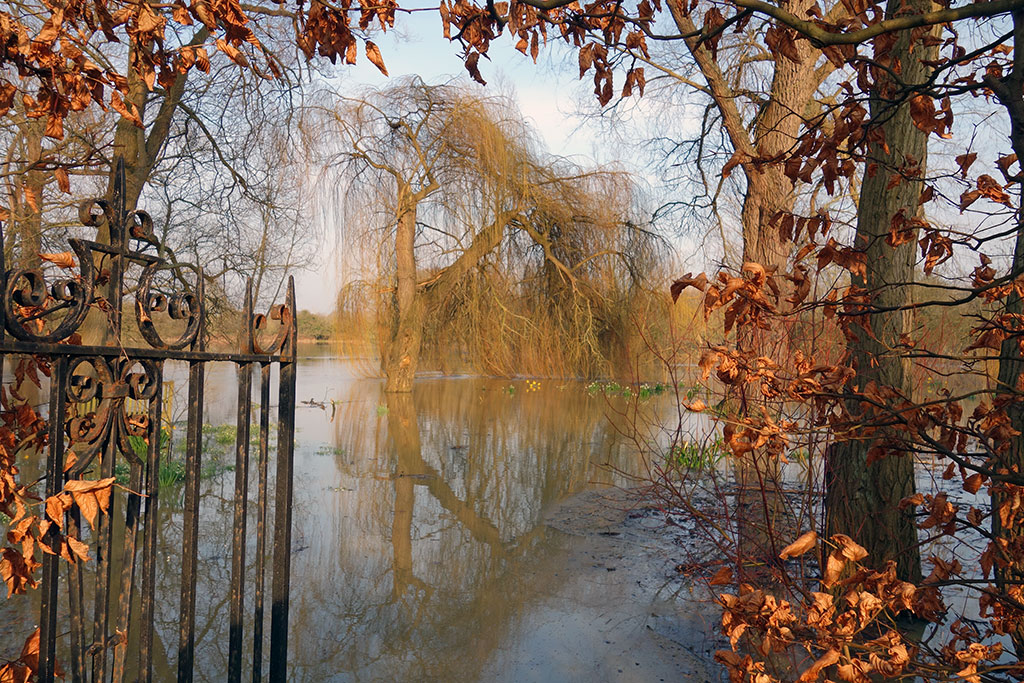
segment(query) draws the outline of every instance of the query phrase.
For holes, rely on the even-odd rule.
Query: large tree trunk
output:
[[[812,101],[822,76],[815,69],[817,50],[807,41],[798,41],[796,45],[801,61],[797,63],[780,54],[774,57],[773,77],[768,99],[757,118],[754,129],[754,151],[758,162],[743,165],[747,184],[742,210],[743,259],[769,267],[776,266],[781,273],[786,270],[791,244],[783,240],[769,224],[777,212],[793,212],[796,200],[795,184],[784,172],[784,162],[797,143],[804,123],[808,103]],[[779,4],[785,9],[797,16],[803,16],[812,3],[808,0],[790,0]]]
[[[411,391],[418,362],[422,338],[424,308],[421,293],[417,292],[417,269],[414,250],[415,244],[417,206],[409,187],[403,184],[399,186],[398,199],[398,218],[396,228],[396,285],[393,298],[390,337],[382,358],[383,370],[386,376],[385,391],[391,393]]]
[[[816,51],[807,41],[799,41],[796,48],[802,60],[798,63],[780,54],[774,56],[773,78],[768,99],[758,116],[754,128],[754,151],[758,162],[743,165],[747,185],[742,208],[743,261],[758,263],[781,274],[787,271],[792,242],[783,239],[770,224],[777,213],[792,213],[796,203],[796,183],[784,173],[784,162],[797,143],[805,118],[807,104],[813,99],[820,79],[815,69]],[[798,531],[781,493],[779,459],[754,450],[736,463],[735,475],[737,480],[736,516],[741,553],[753,557],[777,558],[780,540],[790,538]],[[787,329],[742,329],[737,332],[739,347],[754,357],[784,353],[791,343]],[[802,16],[811,3],[807,0],[791,0],[781,4],[792,13]],[[744,397],[743,410],[750,413],[749,397]],[[776,279],[786,290],[788,283],[780,277]],[[754,411],[768,406],[763,402]]]
[[[747,182],[742,211],[743,260],[784,269],[790,249],[768,225],[778,211],[792,212],[795,203],[794,184],[784,173],[784,155],[796,144],[807,107],[828,70],[815,68],[817,51],[806,41],[798,41],[797,49],[802,61],[797,63],[779,54],[773,60],[773,80],[766,102],[753,124],[752,136],[737,106],[737,97],[715,58],[700,39],[695,25],[678,0],[667,3],[680,33],[691,36],[685,42],[708,85],[707,90],[721,115],[723,127],[732,145]],[[784,0],[779,4],[789,12],[801,16],[812,3],[808,0]]]
[[[399,187],[399,207],[410,207],[401,209],[396,230],[396,268],[397,282],[393,300],[390,335],[382,354],[382,368],[386,376],[385,392],[411,392],[422,341],[425,316],[438,307],[451,293],[456,283],[477,267],[485,256],[499,246],[504,236],[505,229],[517,214],[514,210],[499,213],[491,223],[481,229],[460,256],[429,284],[421,287],[417,285],[415,255],[416,206],[424,191],[413,194],[404,186]]]
[[[785,272],[792,244],[783,241],[770,224],[777,212],[793,212],[796,200],[796,184],[784,174],[784,164],[787,154],[797,143],[807,108],[827,70],[815,70],[816,50],[804,40],[796,43],[801,62],[795,62],[780,54],[773,58],[773,78],[766,102],[753,123],[753,132],[749,132],[736,103],[736,96],[716,60],[696,34],[696,27],[680,2],[670,0],[669,7],[680,33],[693,36],[684,40],[708,85],[708,93],[715,103],[746,180],[746,186],[741,214],[742,260]],[[783,522],[784,508],[779,490],[779,464],[776,458],[753,452],[736,461],[734,475],[736,479],[735,518],[739,555],[772,562],[778,553],[777,534],[791,532]],[[767,356],[788,344],[783,329],[769,333],[754,329],[739,329],[737,333],[737,346],[752,357]],[[744,415],[757,411],[753,403],[765,404],[745,392],[734,397],[737,412]],[[800,17],[812,3],[808,0],[783,0],[781,6]]]
[[[48,173],[40,168],[47,151],[43,146],[44,139],[45,119],[25,119],[17,128],[18,141],[21,145],[20,154],[24,162],[24,173],[14,178],[11,202],[11,246],[16,247],[18,258],[12,263],[19,268],[34,268],[39,266],[42,243],[44,192]],[[20,380],[16,378],[11,395],[17,403],[38,407],[44,400],[40,388],[25,375]],[[12,356],[11,360],[15,365],[27,357],[22,356]]]
[[[1020,323],[1006,323],[1008,328],[1015,331],[1001,344],[998,377],[998,393],[1013,397],[1006,409],[1012,427],[1020,433],[1009,440],[1009,449],[1000,456],[996,469],[1004,468],[1008,471],[1024,472],[1024,402],[1020,393],[1024,375],[1024,355],[1021,348],[1021,338],[1024,333]],[[1007,111],[1011,126],[1010,143],[1024,169],[1024,12],[1018,10],[1013,13],[1014,45],[1014,67],[1004,79],[986,75],[985,84],[991,87]],[[1007,543],[1010,548],[1019,547],[1024,531],[1020,512],[1012,513],[1005,527],[1000,514],[992,514],[992,529],[994,538]],[[1004,566],[996,565],[996,579],[1001,593],[1005,594],[1008,588],[1024,580],[1024,563],[1017,559]],[[1017,230],[1011,271],[1018,273],[1024,272],[1024,204],[1017,209]],[[1024,300],[1013,287],[1006,300],[1004,313],[1010,316],[1024,315]],[[998,511],[1007,499],[1013,497],[1014,491],[1007,490],[997,483],[992,489],[992,510]],[[1010,632],[1017,657],[1024,658],[1024,624]],[[1013,557],[1013,553],[1007,553],[1003,557]]]
[[[28,119],[18,128],[24,147],[24,157],[27,171],[14,182],[15,196],[11,202],[12,210],[11,220],[15,245],[18,249],[17,266],[24,268],[29,268],[39,265],[39,254],[41,250],[43,195],[47,173],[39,168],[43,161],[44,152],[43,141],[45,121]],[[30,195],[34,198],[35,206],[26,198]]]
[[[901,438],[894,430],[861,423],[831,446],[826,454],[826,528],[829,535],[840,533],[851,536],[870,553],[863,563],[881,570],[889,560],[896,561],[899,578],[916,583],[921,577],[920,555],[912,508],[898,510],[899,501],[915,492],[913,453],[900,448]],[[915,273],[917,239],[912,239],[894,247],[886,243],[894,216],[901,211],[909,217],[918,214],[927,150],[927,133],[914,126],[907,101],[894,108],[891,101],[900,95],[894,82],[878,81],[870,101],[871,119],[881,123],[884,140],[872,140],[868,150],[868,161],[859,201],[856,246],[866,253],[865,277],[852,276],[852,285],[866,289],[873,307],[888,309],[909,305]],[[909,400],[912,392],[908,363],[901,350],[901,336],[909,331],[909,311],[888,310],[864,315],[850,323],[853,339],[848,342],[849,359],[856,371],[853,387],[860,393],[871,384],[890,389]],[[902,65],[901,79],[908,84],[924,83],[928,71],[921,61],[930,57],[920,38],[910,47],[910,32],[900,33],[892,49],[893,61]],[[886,11],[889,17],[900,11],[924,11],[931,7],[930,0],[911,0],[909,8],[903,0],[889,0]],[[887,441],[886,455],[868,464],[868,449]],[[860,401],[853,397],[846,406],[854,418],[863,413]],[[889,188],[893,173],[904,174],[901,183]]]
[[[134,69],[128,69],[129,92],[125,98],[126,105],[135,107],[139,117],[149,127],[143,128],[122,117],[116,124],[114,138],[114,158],[123,157],[125,164],[126,185],[124,197],[126,211],[135,211],[143,189],[159,159],[169,134],[174,116],[181,102],[189,74],[179,74],[174,84],[165,90],[155,114],[147,120],[147,107],[154,98],[145,83]],[[114,331],[108,314],[94,307],[90,312],[82,328],[82,336],[86,344],[107,345],[113,341]],[[109,300],[116,298],[117,292],[113,291],[114,284],[112,280],[109,285],[97,288],[97,294]],[[104,222],[97,228],[97,242],[110,243],[109,226]],[[189,44],[200,44],[210,36],[207,27],[199,27]],[[107,194],[108,201],[112,196],[116,162],[111,165]],[[95,266],[100,267],[100,260],[98,256]]]

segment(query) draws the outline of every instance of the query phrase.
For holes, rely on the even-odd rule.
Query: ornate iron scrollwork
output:
[[[148,359],[106,359],[102,357],[81,357],[76,360],[70,369],[67,396],[69,405],[74,407],[74,413],[65,424],[69,449],[75,453],[76,461],[68,471],[68,477],[76,477],[87,469],[96,455],[109,443],[116,443],[121,454],[132,464],[143,464],[129,437],[147,438],[149,434],[149,419],[146,413],[128,413],[126,399],[142,402],[154,400],[159,387],[159,374],[155,361]]]
[[[294,323],[292,310],[286,305],[276,305],[271,307],[268,314],[253,314],[250,319],[252,346],[252,353],[271,354],[280,353],[288,339],[290,329]],[[276,334],[268,346],[263,346],[260,341],[260,332],[268,326],[268,319],[278,321],[279,325]]]
[[[79,219],[83,226],[100,228],[106,224],[109,234],[109,243],[71,238],[69,243],[78,261],[78,276],[61,277],[48,286],[42,267],[13,269],[7,272],[2,303],[6,330],[18,340],[55,343],[66,340],[83,326],[90,308],[97,307],[107,311],[116,343],[121,344],[121,309],[125,290],[124,279],[133,264],[142,268],[135,291],[135,317],[141,335],[150,346],[159,349],[181,349],[195,343],[199,334],[203,314],[202,275],[200,268],[170,262],[162,255],[164,251],[154,234],[152,217],[143,210],[127,211],[125,204],[125,178],[123,162],[118,160],[111,199],[90,199],[79,206]],[[184,330],[168,343],[157,329],[154,314],[166,312],[171,320],[185,320]],[[161,272],[171,273],[170,286],[177,291],[168,292],[158,291],[156,280]],[[191,285],[181,274],[185,271],[196,272],[196,285]],[[98,295],[101,282],[107,286],[108,297]],[[63,318],[55,318],[63,310]]]
[[[48,394],[45,500],[58,499],[72,482],[81,489],[128,474],[120,504],[111,503],[99,519],[77,499],[58,510],[45,507],[53,522],[45,533],[52,539],[65,536],[80,558],[88,545],[95,563],[94,579],[86,581],[87,562],[64,565],[56,554],[41,552],[42,574],[39,627],[39,681],[55,681],[58,638],[66,637],[73,680],[122,680],[125,676],[148,680],[153,675],[156,646],[155,619],[158,571],[164,571],[158,544],[161,458],[172,457],[162,438],[164,429],[176,428],[166,414],[173,411],[175,396],[162,385],[167,361],[188,363],[185,439],[179,456],[184,476],[181,486],[180,625],[177,647],[179,680],[190,679],[195,657],[205,372],[210,361],[237,364],[239,392],[235,445],[235,500],[230,599],[232,624],[241,624],[251,579],[246,561],[249,477],[254,373],[260,377],[258,477],[259,495],[256,504],[255,614],[263,615],[265,578],[270,570],[270,670],[273,681],[286,678],[296,363],[295,283],[289,281],[284,305],[272,306],[266,314],[255,314],[251,280],[248,285],[238,346],[232,351],[208,351],[204,346],[204,278],[201,268],[181,263],[155,238],[152,219],[144,210],[126,211],[124,164],[118,160],[110,198],[89,200],[78,208],[81,225],[96,228],[96,240],[69,239],[71,252],[44,255],[41,266],[6,270],[0,234],[0,375],[4,353],[39,356],[50,380],[38,387]],[[243,632],[231,629],[227,680],[241,680]],[[85,326],[92,309],[106,314],[104,343],[87,335],[83,345],[75,337]],[[276,411],[278,431],[273,500],[269,499],[271,410]],[[257,615],[252,648],[256,679],[263,665],[263,617]],[[124,295],[133,293],[137,333],[122,334]],[[69,587],[66,600],[68,618],[58,611],[59,589],[66,577]],[[273,366],[277,367],[278,398],[272,408],[270,384]],[[84,598],[89,594],[95,607],[90,625]],[[83,517],[92,529],[84,534]],[[273,536],[267,521],[273,513]]]
[[[160,270],[161,263],[155,262],[147,265],[143,271],[136,294],[136,319],[140,333],[152,347],[163,349],[181,349],[194,342],[199,332],[202,315],[202,305],[201,280],[197,292],[189,291],[175,293],[169,297],[164,293],[152,291],[155,277]],[[172,320],[187,320],[185,329],[175,340],[168,342],[163,339],[155,326],[153,316],[157,312],[166,312]]]
[[[79,273],[78,277],[61,277],[48,286],[42,267],[13,269],[7,273],[3,299],[4,316],[7,332],[21,341],[54,342],[64,340],[79,329],[85,318],[93,298],[94,284],[94,271],[88,242],[73,239],[68,242],[78,258]],[[67,311],[53,329],[47,330],[44,324],[61,311]]]

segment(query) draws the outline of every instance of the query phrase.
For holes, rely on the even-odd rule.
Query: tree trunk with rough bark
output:
[[[773,77],[767,101],[758,115],[754,126],[753,147],[756,162],[743,165],[747,186],[742,209],[743,259],[769,267],[776,266],[780,273],[786,270],[792,244],[782,239],[770,223],[778,212],[793,212],[796,201],[796,184],[784,172],[784,160],[797,144],[805,118],[807,104],[812,101],[822,77],[815,69],[817,50],[807,41],[798,41],[795,46],[802,61],[798,63],[778,53],[773,60]],[[791,0],[779,4],[794,15],[803,16],[812,3],[807,0]]]
[[[897,503],[915,492],[913,453],[900,448],[900,436],[895,430],[861,424],[834,443],[826,452],[826,488],[825,509],[827,534],[847,534],[870,553],[863,564],[881,570],[889,560],[897,562],[897,576],[913,583],[921,579],[920,555],[912,508],[900,511]],[[871,118],[881,123],[884,139],[871,141],[858,209],[856,247],[866,252],[865,276],[852,276],[852,285],[865,289],[871,298],[869,308],[894,309],[911,303],[917,248],[916,237],[894,247],[886,242],[894,217],[901,211],[910,218],[918,214],[927,150],[927,133],[913,125],[909,101],[894,107],[891,100],[898,95],[896,83],[879,81],[870,100]],[[865,315],[849,323],[855,339],[848,343],[849,360],[856,371],[853,388],[861,393],[871,385],[892,390],[909,400],[912,394],[908,361],[904,357],[900,338],[910,330],[910,312],[903,310],[885,310]],[[929,50],[918,40],[911,48],[909,31],[899,35],[891,52],[902,66],[901,78],[906,85],[924,83],[928,69],[921,61],[929,58]],[[908,9],[902,0],[889,0],[886,11],[889,16]],[[869,449],[888,441],[884,456],[869,463]],[[846,407],[855,419],[863,411],[859,400],[851,399]],[[930,0],[912,0],[913,10],[924,11],[931,7]],[[899,184],[889,187],[893,173],[904,176]]]
[[[449,296],[455,284],[477,266],[485,256],[499,246],[510,223],[518,215],[516,211],[505,211],[498,214],[493,221],[479,231],[459,257],[428,284],[421,286],[417,284],[417,266],[414,253],[416,230],[416,206],[424,191],[412,193],[408,187],[399,185],[399,204],[400,209],[396,229],[396,286],[392,302],[389,335],[382,353],[382,369],[386,377],[385,391],[389,393],[411,392],[421,349],[425,318]]]
[[[417,291],[417,266],[414,253],[416,229],[417,204],[408,185],[400,185],[398,193],[398,212],[395,243],[396,259],[396,284],[393,296],[390,326],[390,335],[382,360],[383,370],[386,376],[385,391],[389,393],[411,392],[418,361],[422,338],[424,308],[421,293]]]
[[[746,180],[741,216],[742,260],[786,272],[792,244],[782,239],[770,223],[778,212],[793,212],[796,202],[796,184],[783,172],[786,155],[797,144],[808,102],[812,99],[826,71],[815,70],[816,50],[806,41],[797,42],[798,63],[778,53],[773,58],[773,77],[767,99],[751,126],[746,125],[736,104],[736,96],[713,56],[698,38],[687,38],[686,43],[706,81]],[[737,489],[735,508],[739,554],[772,562],[777,554],[778,533],[789,533],[779,493],[779,464],[776,459],[754,452],[736,461],[735,470]],[[761,330],[739,329],[737,333],[737,346],[753,356],[770,356],[774,347],[787,344],[784,331],[778,330],[768,334]],[[678,3],[670,1],[669,6],[678,27],[683,34],[694,34],[696,26]],[[794,14],[802,15],[811,4],[808,0],[784,0],[780,5]],[[754,396],[736,396],[738,412],[745,415],[759,402]]]
[[[1001,344],[998,374],[998,393],[1013,396],[1006,408],[1011,425],[1019,434],[1009,439],[1009,449],[999,456],[997,468],[1004,468],[1009,471],[1024,472],[1024,403],[1021,399],[1021,391],[1024,374],[1024,354],[1021,349],[1021,336],[1024,332],[1018,322],[1006,326],[1013,332]],[[988,74],[984,83],[989,86],[1006,109],[1010,123],[1010,140],[1013,151],[1024,169],[1024,138],[1024,12],[1018,10],[1013,13],[1014,58],[1012,71],[1002,79]],[[1002,516],[997,512],[1012,495],[997,483],[992,489],[992,533],[997,542],[1006,542],[1008,547],[1019,546],[1024,530],[1020,513],[1010,513],[1009,525],[1004,526]],[[1003,566],[996,564],[995,573],[1000,592],[1005,594],[1013,585],[1024,581],[1024,562],[1016,561]],[[1017,206],[1017,229],[1012,262],[1012,273],[1024,273],[1024,206]],[[1010,316],[1024,315],[1024,299],[1012,288],[1002,312]],[[1020,625],[1010,633],[1017,658],[1024,658],[1024,625]]]

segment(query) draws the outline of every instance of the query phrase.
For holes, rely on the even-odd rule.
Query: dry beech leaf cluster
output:
[[[88,545],[67,525],[68,513],[77,513],[95,530],[99,516],[109,512],[114,478],[66,480],[61,493],[42,500],[32,484],[21,483],[17,458],[44,452],[48,439],[48,424],[17,390],[30,383],[41,389],[40,375],[49,375],[49,369],[39,357],[21,357],[15,365],[12,385],[0,388],[0,511],[10,519],[3,546],[0,550],[0,577],[6,586],[8,599],[38,586],[42,554],[55,555],[72,564],[90,561]],[[27,639],[19,659],[0,665],[0,681],[30,681],[38,668],[39,634],[38,629]],[[65,455],[65,470],[75,463],[73,451]],[[64,255],[57,253],[52,261],[60,266]]]

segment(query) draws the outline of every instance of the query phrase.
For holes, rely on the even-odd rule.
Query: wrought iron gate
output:
[[[52,682],[62,666],[73,681],[154,680],[154,604],[157,582],[163,587],[178,577],[157,574],[157,536],[160,514],[162,391],[166,360],[187,363],[187,419],[181,525],[180,603],[176,669],[178,681],[191,681],[196,663],[196,606],[203,434],[204,380],[208,363],[227,362],[237,365],[238,387],[230,583],[222,587],[230,604],[226,672],[206,672],[231,681],[263,680],[265,656],[264,616],[267,545],[272,542],[269,651],[269,680],[286,679],[295,391],[296,336],[294,286],[290,279],[285,304],[272,307],[268,315],[254,314],[250,282],[244,305],[239,349],[221,354],[205,350],[204,282],[201,269],[179,263],[158,243],[146,212],[125,210],[125,170],[118,160],[111,200],[93,200],[80,207],[82,225],[110,235],[106,240],[69,239],[72,253],[56,255],[40,267],[7,269],[0,249],[3,297],[0,309],[0,355],[28,354],[49,370],[48,434],[40,456],[45,455],[45,515],[40,514],[41,599],[38,678]],[[269,524],[271,383],[273,366],[277,365],[277,440],[274,518]],[[115,477],[115,468],[128,472],[123,494],[106,494],[107,513],[97,515],[90,498],[78,495]],[[246,564],[247,518],[250,514],[250,439],[256,448],[255,558]],[[258,443],[251,433],[253,374],[259,372]],[[134,323],[124,324],[122,305],[128,289],[134,290]],[[110,340],[102,345],[84,345],[79,335],[89,332]],[[251,646],[251,661],[242,661]]]

